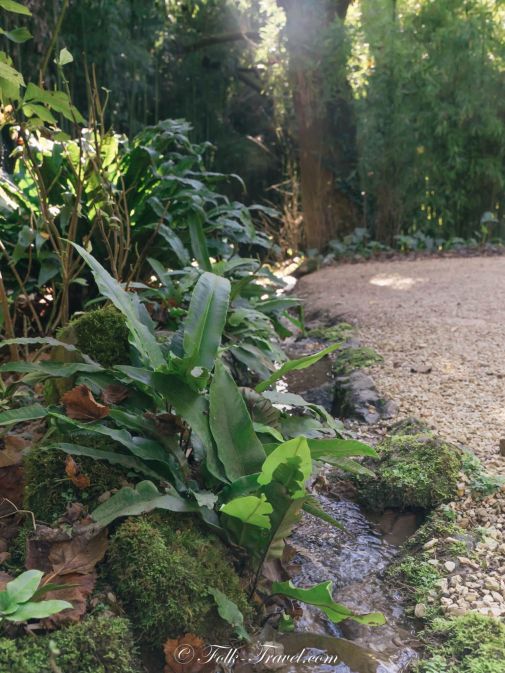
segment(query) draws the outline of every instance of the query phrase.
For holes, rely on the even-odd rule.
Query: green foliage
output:
[[[14,622],[24,622],[33,619],[43,619],[73,607],[68,601],[58,600],[38,600],[40,596],[54,587],[47,585],[40,586],[44,572],[37,570],[28,570],[6,584],[5,589],[0,592],[0,626],[3,621]]]
[[[431,591],[436,590],[438,582],[442,576],[439,570],[428,562],[428,558],[417,555],[407,555],[399,562],[394,564],[388,572],[388,576],[394,584],[398,584],[406,593],[410,604],[414,605],[418,603],[428,604],[428,599]]]
[[[357,615],[343,605],[337,603],[333,600],[332,593],[333,586],[331,582],[324,582],[309,588],[303,588],[295,587],[291,581],[285,582],[274,582],[272,585],[272,594],[280,594],[307,604],[315,606],[322,610],[327,617],[334,623],[339,623],[347,619],[351,619],[356,622],[370,626],[379,626],[385,624],[385,619],[383,615],[379,613],[374,613],[366,615]]]
[[[182,633],[196,633],[210,642],[226,642],[232,633],[229,624],[219,617],[212,591],[218,590],[235,603],[248,621],[252,613],[237,575],[228,559],[229,554],[224,546],[217,538],[199,531],[187,516],[178,518],[170,516],[151,515],[129,519],[120,526],[111,542],[108,567],[115,591],[127,611],[135,621],[137,631],[141,639],[148,644],[161,646],[168,637],[175,637]]]
[[[420,662],[416,669],[420,673],[432,673],[438,665],[437,673],[441,671],[445,673],[505,673],[505,627],[502,621],[478,614],[467,614],[467,615],[450,619],[436,619],[425,635],[428,642],[433,640],[441,644],[435,645],[428,644],[429,659]]]
[[[357,476],[358,495],[361,502],[371,509],[380,511],[386,508],[412,508],[432,509],[441,504],[449,502],[456,496],[459,471],[461,467],[461,454],[458,448],[433,437],[422,435],[398,435],[388,438],[377,448],[381,460],[374,467],[376,478]]]
[[[478,458],[469,450],[464,450],[462,460],[462,466],[464,471],[470,479],[470,487],[474,496],[481,498],[485,498],[497,492],[505,484],[505,480],[503,477],[486,473],[484,467]]]
[[[440,0],[418,3],[403,0],[392,12],[390,0],[363,2],[362,22],[356,33],[355,56],[365,67],[356,83],[360,96],[357,109],[360,129],[361,173],[375,235],[378,240],[391,242],[396,234],[425,233],[434,240],[456,236],[468,238],[480,231],[482,215],[489,211],[499,220],[503,209],[503,149],[505,145],[501,103],[503,84],[501,73],[505,41],[503,32],[502,9],[499,2],[484,3],[479,0]]]
[[[5,673],[53,673],[57,670],[62,673],[140,673],[141,668],[137,658],[137,652],[131,636],[129,622],[125,619],[109,615],[89,616],[80,623],[48,634],[16,639],[0,638],[0,672]]]

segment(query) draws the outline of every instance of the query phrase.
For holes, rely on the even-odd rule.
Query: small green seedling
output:
[[[0,625],[3,621],[22,622],[32,619],[43,619],[65,610],[73,607],[69,602],[62,600],[52,600],[38,601],[39,597],[49,591],[63,588],[62,585],[46,584],[40,588],[43,572],[36,570],[30,570],[23,573],[13,580],[7,583],[5,589],[0,592]]]

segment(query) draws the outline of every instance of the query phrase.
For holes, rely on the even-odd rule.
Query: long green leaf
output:
[[[253,424],[245,402],[236,384],[222,362],[217,361],[214,376],[210,386],[209,397],[210,428],[217,447],[217,454],[224,467],[226,475],[231,482],[239,478],[260,471],[266,455],[262,445],[254,431]]]
[[[161,480],[165,477],[160,474],[142,461],[134,457],[117,452],[103,450],[72,443],[64,443],[60,442],[50,444],[45,447],[47,449],[55,449],[71,455],[80,455],[90,457],[96,460],[104,460],[112,464],[117,464],[156,480]]]
[[[0,0],[0,8],[10,12],[24,15],[31,16],[31,11],[24,5],[14,0]]]
[[[210,260],[204,231],[201,219],[197,214],[193,214],[188,224],[193,254],[200,267],[206,271],[212,271],[212,264]]]
[[[65,378],[70,377],[80,372],[91,373],[103,372],[105,370],[100,365],[83,363],[63,363],[47,361],[28,362],[20,361],[3,363],[0,367],[0,372],[5,371],[21,373],[37,374],[49,377],[61,377]]]
[[[34,404],[23,407],[6,411],[0,413],[0,425],[10,425],[22,422],[34,420],[43,418],[47,416],[49,411],[39,404]]]
[[[333,600],[332,593],[332,589],[333,585],[331,581],[323,582],[310,588],[303,588],[295,587],[291,581],[284,582],[272,582],[272,594],[280,594],[319,608],[335,623],[341,622],[347,619],[351,619],[359,623],[371,626],[383,625],[387,622],[381,613],[372,613],[365,615],[357,615],[345,606],[337,603]]]
[[[216,356],[221,340],[229,305],[230,289],[230,282],[225,278],[206,272],[200,276],[193,292],[187,317],[184,326],[184,337],[183,342],[185,357],[191,367],[201,367],[208,370],[212,370]]]
[[[209,593],[213,596],[217,606],[220,617],[230,624],[234,629],[237,636],[245,640],[250,640],[249,636],[245,628],[243,615],[236,604],[232,601],[222,592],[218,588],[209,587],[208,589]]]
[[[308,443],[313,460],[320,460],[328,456],[332,456],[336,458],[363,456],[378,458],[379,456],[374,448],[364,443],[357,440],[351,440],[336,438],[330,439],[309,439]]]
[[[263,464],[261,473],[257,483],[264,486],[271,483],[274,478],[274,475],[280,466],[284,466],[286,473],[281,481],[290,492],[293,498],[303,497],[305,494],[305,483],[311,474],[312,470],[312,461],[310,451],[305,437],[298,437],[283,443],[276,447],[268,456]]]
[[[2,340],[0,343],[0,348],[13,344],[26,345],[49,345],[53,347],[60,347],[71,352],[75,352],[81,356],[85,363],[95,365],[100,368],[100,365],[94,361],[88,356],[80,351],[75,345],[63,342],[57,339],[50,337],[36,337],[26,338],[23,337],[19,338]]]
[[[78,244],[71,243],[83,258],[91,269],[100,292],[103,296],[110,300],[125,317],[130,333],[130,341],[137,350],[145,363],[155,369],[165,364],[165,360],[161,349],[154,336],[149,329],[140,319],[138,308],[133,299],[120,285],[102,266],[97,260]]]
[[[152,511],[156,509],[163,509],[178,512],[185,512],[198,511],[198,506],[181,498],[173,488],[169,494],[160,493],[154,484],[149,481],[142,481],[135,488],[125,487],[92,512],[93,519],[102,526],[106,526],[119,517],[134,516]]]
[[[339,348],[340,344],[334,344],[317,353],[297,359],[291,360],[285,363],[268,378],[256,386],[255,390],[260,393],[266,390],[274,383],[288,373],[295,370],[301,370],[311,366],[327,355]]]
[[[43,619],[64,610],[73,608],[72,604],[66,601],[60,600],[46,600],[48,601],[30,602],[20,605],[14,613],[6,616],[5,619],[11,622],[23,622],[32,619]]]

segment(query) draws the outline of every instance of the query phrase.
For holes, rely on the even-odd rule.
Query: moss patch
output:
[[[477,614],[470,614],[452,619],[438,619],[434,621],[432,627],[425,632],[430,658],[419,663],[417,667],[417,673],[505,673],[505,625],[499,620]],[[431,639],[435,639],[441,643],[437,645],[429,645]]]
[[[52,523],[64,514],[69,503],[77,501],[81,502],[91,510],[97,503],[97,498],[108,490],[119,488],[128,481],[126,469],[84,456],[76,456],[75,460],[83,473],[90,478],[90,487],[85,490],[77,489],[65,473],[66,454],[60,451],[39,446],[31,450],[23,460],[25,479],[25,488],[24,507],[34,513],[37,520],[48,523]],[[51,436],[53,441],[62,441],[111,450],[113,443],[107,438],[91,433],[74,432],[62,437]]]
[[[333,342],[347,341],[354,331],[353,326],[348,323],[343,322],[335,325],[315,328],[308,330],[306,336],[313,338],[321,339]]]
[[[71,322],[70,326],[74,330],[76,337],[76,344],[79,349],[104,366],[109,367],[118,364],[127,364],[130,360],[128,336],[129,332],[122,314],[112,305],[104,308],[88,312]]]
[[[387,508],[416,508],[430,510],[441,504],[449,502],[457,495],[458,476],[461,466],[461,454],[457,448],[432,436],[420,435],[400,435],[390,437],[377,447],[380,459],[372,465],[376,478],[363,476],[357,477],[358,497],[365,506],[375,511],[381,511]]]
[[[230,628],[218,615],[213,598],[208,592],[208,588],[218,588],[237,604],[247,619],[251,613],[245,593],[241,587],[239,579],[228,557],[230,553],[218,539],[202,532],[186,517],[179,519],[182,524],[179,530],[176,524],[179,517],[156,514],[128,519],[118,530],[111,542],[108,560],[111,581],[118,597],[133,620],[139,637],[146,644],[159,646],[168,638],[189,632],[194,633],[212,642],[228,642],[232,636]]]
[[[137,661],[136,651],[132,640],[128,620],[103,615],[88,618],[80,623],[43,636],[28,636],[18,639],[0,638],[0,673],[53,673],[57,671],[63,673],[140,673],[141,669]]]
[[[383,358],[373,349],[369,347],[349,347],[341,350],[338,354],[333,366],[333,372],[338,376],[348,375],[355,370],[372,366],[383,362]]]
[[[422,555],[418,556],[406,555],[399,562],[392,565],[388,570],[387,574],[389,579],[400,587],[405,593],[408,605],[412,607],[419,603],[428,605],[429,601],[430,592],[436,589],[438,583],[442,576],[439,570],[428,562],[429,557]],[[438,607],[429,609],[437,611]]]

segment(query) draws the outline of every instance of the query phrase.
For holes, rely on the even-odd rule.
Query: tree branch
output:
[[[259,33],[254,31],[247,32],[238,32],[217,34],[208,36],[192,44],[179,47],[182,53],[191,53],[207,47],[232,42],[243,40],[252,41],[259,41],[260,37]]]

